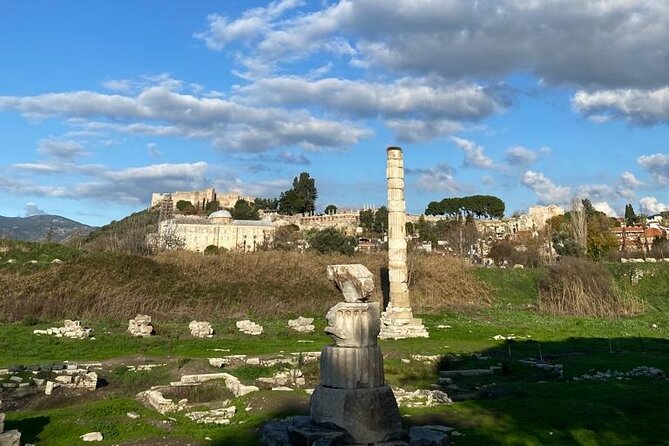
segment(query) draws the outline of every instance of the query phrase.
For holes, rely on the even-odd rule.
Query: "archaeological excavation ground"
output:
[[[20,431],[23,443],[53,446],[83,444],[83,435],[101,433],[101,445],[261,445],[262,426],[269,421],[309,415],[310,393],[321,383],[320,354],[333,340],[325,333],[327,309],[342,301],[342,293],[327,279],[327,265],[362,263],[372,274],[376,294],[381,288],[382,254],[348,256],[282,253],[279,261],[272,252],[205,256],[188,254],[149,258],[67,252],[59,245],[24,244],[6,256],[39,258],[39,264],[2,262],[0,306],[5,319],[0,326],[0,391],[5,432]],[[378,341],[385,368],[384,377],[398,404],[403,433],[419,426],[430,426],[455,445],[636,445],[663,444],[668,435],[666,402],[669,398],[669,319],[669,272],[665,264],[606,264],[618,287],[634,294],[644,305],[637,313],[607,317],[559,315],[542,308],[541,287],[547,271],[540,269],[485,269],[466,267],[457,261],[410,253],[408,261],[413,312],[429,332],[429,337]],[[439,287],[444,274],[452,278],[452,287]],[[42,290],[39,301],[32,296],[35,289]],[[101,301],[92,298],[93,286]],[[57,253],[63,263],[52,263]]]

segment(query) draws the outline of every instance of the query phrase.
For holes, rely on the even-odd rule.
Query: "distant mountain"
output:
[[[48,239],[55,242],[62,242],[73,236],[85,236],[96,228],[75,221],[67,218],[55,215],[36,215],[29,217],[6,217],[0,216],[0,239],[7,239],[29,241],[44,241]]]

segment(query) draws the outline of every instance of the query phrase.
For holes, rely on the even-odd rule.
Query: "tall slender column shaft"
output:
[[[413,317],[408,287],[406,228],[406,206],[404,192],[404,174],[402,149],[398,147],[387,147],[388,218],[388,250],[389,302],[381,318],[381,328],[379,336],[383,339],[397,339],[411,337],[429,337],[428,333],[423,325],[421,320]]]
[[[404,195],[404,182],[403,153],[400,147],[389,147],[387,151],[388,213],[388,245],[389,267],[389,282],[390,300],[394,307],[405,308],[410,308],[410,302],[407,281],[408,277],[407,266],[406,219],[406,205]]]

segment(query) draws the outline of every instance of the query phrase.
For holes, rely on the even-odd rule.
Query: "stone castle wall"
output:
[[[164,198],[171,194],[174,210],[179,201],[188,201],[196,207],[204,208],[208,202],[218,201],[221,208],[233,208],[238,199],[243,199],[250,202],[254,201],[256,197],[245,196],[237,192],[230,192],[222,194],[217,194],[215,188],[210,188],[196,191],[180,191],[169,193],[152,193],[151,204],[151,208],[161,204]]]

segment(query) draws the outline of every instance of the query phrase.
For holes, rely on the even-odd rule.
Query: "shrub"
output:
[[[335,228],[327,228],[320,230],[310,231],[307,235],[307,239],[312,249],[313,249],[322,254],[331,253],[339,253],[347,255],[351,255],[354,253],[357,242],[355,238],[347,236]]]
[[[205,248],[204,253],[206,255],[214,255],[219,254],[220,251],[218,246],[213,245],[209,245]]]
[[[611,273],[601,265],[592,261],[582,258],[564,257],[562,261],[549,267],[546,274],[539,282],[539,309],[552,314],[566,314],[580,316],[607,317],[615,317],[635,314],[643,311],[643,302],[636,298],[631,297],[617,286]]]

